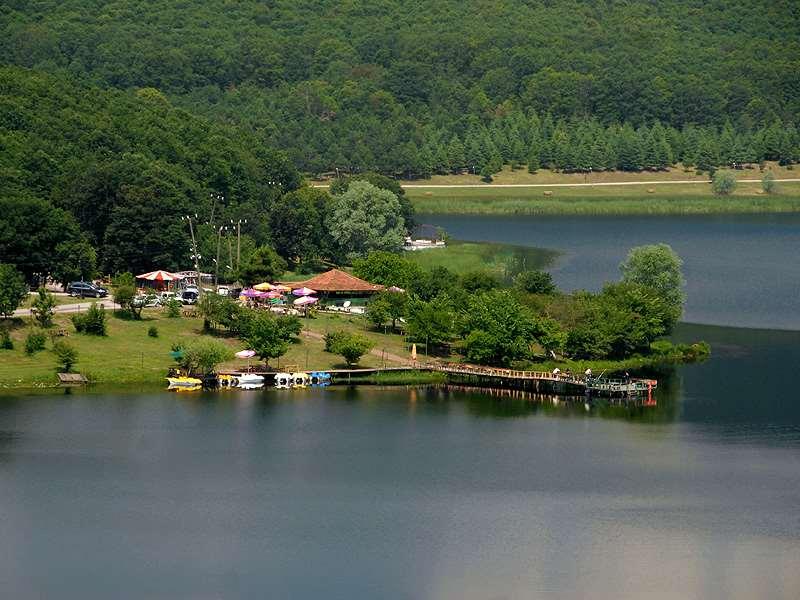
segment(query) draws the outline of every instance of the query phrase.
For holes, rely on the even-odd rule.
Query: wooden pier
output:
[[[448,382],[478,387],[520,390],[528,392],[572,396],[584,396],[588,395],[625,397],[646,395],[650,396],[657,386],[657,380],[635,378],[623,379],[595,378],[541,371],[532,371],[518,370],[452,363],[417,363],[403,366],[320,370],[330,374],[333,383],[350,383],[360,378],[383,373],[397,373],[419,371],[444,373]],[[276,374],[272,371],[258,371],[251,369],[250,373],[264,376],[266,382],[271,382]],[[234,374],[242,371],[227,371],[219,374]]]

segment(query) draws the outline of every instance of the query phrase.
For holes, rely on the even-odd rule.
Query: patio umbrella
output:
[[[281,298],[283,295],[279,292],[272,290],[273,291],[266,292],[265,297],[270,299],[274,299]]]
[[[240,295],[245,297],[248,298],[253,298],[258,297],[262,293],[255,290],[252,288],[247,288],[243,290],[242,290],[240,294]]]
[[[250,361],[249,359],[255,355],[255,351],[251,350],[241,350],[243,351],[236,352],[235,355],[238,358],[247,358],[248,372],[250,368]]]
[[[136,276],[136,279],[142,279],[152,281],[170,281],[182,279],[183,277],[180,275],[161,270],[157,270],[150,272],[146,273]]]
[[[277,284],[273,286],[272,290],[282,292],[287,292],[291,291],[291,288],[285,285],[281,284]]]
[[[312,304],[318,301],[318,299],[310,296],[303,296],[292,301],[295,306],[300,306]]]
[[[292,291],[292,294],[296,296],[310,296],[318,292],[314,290],[306,287],[301,287]]]
[[[253,286],[253,289],[260,291],[269,291],[273,289],[273,285],[267,282],[264,282]]]

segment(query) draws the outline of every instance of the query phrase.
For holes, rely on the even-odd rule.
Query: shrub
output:
[[[0,336],[0,349],[8,350],[12,350],[14,346],[13,347],[13,342],[7,329],[3,329],[2,333]]]
[[[523,271],[516,276],[514,280],[515,285],[520,289],[529,293],[542,294],[551,294],[556,291],[556,287],[550,274],[542,271]]]
[[[776,190],[776,186],[775,179],[774,175],[772,171],[767,171],[762,178],[762,188],[763,192],[767,194],[773,194]]]
[[[157,327],[153,326],[150,326],[147,333],[149,337],[156,338],[157,338],[159,334],[158,331]]]
[[[173,298],[166,302],[164,306],[167,318],[179,318],[181,315],[181,303],[177,299]]]
[[[60,371],[66,373],[70,372],[72,368],[77,361],[78,354],[75,348],[65,340],[58,340],[53,346],[53,351],[56,356],[59,365]]]
[[[712,189],[715,195],[729,195],[736,189],[736,179],[734,174],[729,171],[719,171],[714,174],[712,182]]]
[[[25,350],[26,354],[31,355],[35,354],[37,352],[44,350],[46,345],[46,337],[44,333],[40,331],[34,330],[29,333],[25,341]]]
[[[190,373],[202,375],[211,373],[218,364],[233,359],[233,351],[225,344],[217,340],[209,339],[198,339],[189,344],[188,346],[182,349],[183,354],[178,360],[179,364]]]
[[[350,366],[355,365],[365,353],[367,353],[373,346],[372,342],[363,336],[356,334],[352,334],[339,343],[337,353],[341,355]]]
[[[325,350],[329,352],[341,355],[349,365],[353,365],[357,363],[362,356],[371,349],[373,345],[371,341],[365,337],[354,333],[349,333],[345,331],[339,331],[326,334],[325,339]]]
[[[41,328],[51,328],[56,302],[55,296],[42,287],[38,289],[38,294],[32,303],[31,308],[31,314]]]
[[[104,308],[93,303],[86,313],[73,315],[71,319],[77,332],[89,335],[106,336],[106,317]]]
[[[339,343],[343,341],[347,336],[347,332],[343,331],[335,331],[326,333],[324,337],[325,345],[325,351],[332,353],[338,353],[337,350]]]

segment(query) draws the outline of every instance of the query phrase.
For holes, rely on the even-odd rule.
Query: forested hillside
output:
[[[277,197],[300,186],[300,176],[285,155],[262,146],[244,132],[198,118],[173,107],[159,91],[149,88],[125,92],[78,86],[63,78],[12,67],[0,68],[0,262],[13,262],[29,277],[36,273],[52,273],[71,256],[99,253],[102,271],[146,270],[155,264],[175,269],[187,266],[190,233],[180,217],[196,212],[202,215],[201,220],[245,217],[265,211]],[[267,239],[266,225],[251,223],[247,230],[260,243]],[[224,192],[224,197],[214,201],[209,191]]]
[[[0,53],[8,62],[120,89],[157,88],[175,105],[248,129],[260,144],[285,149],[298,168],[311,172],[375,169],[395,176],[418,176],[464,169],[491,171],[510,161],[570,170],[659,168],[678,160],[699,167],[772,159],[797,162],[800,144],[794,123],[800,111],[800,14],[795,1],[693,0],[579,2],[575,0],[461,2],[457,1],[209,0],[202,2],[111,0],[11,0],[0,7]]]

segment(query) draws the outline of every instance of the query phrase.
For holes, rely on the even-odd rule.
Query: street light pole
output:
[[[237,272],[238,272],[240,267],[241,231],[241,223],[247,224],[247,219],[240,219],[235,223],[237,231],[237,264],[236,262]],[[231,220],[231,224],[235,224],[233,220]]]
[[[200,280],[199,257],[193,225],[192,217],[188,215],[180,219],[188,221],[192,243],[192,247],[193,253],[192,257],[194,261],[195,271],[197,279],[198,289],[198,298],[202,293],[202,285]],[[197,219],[197,215],[195,214],[195,219]]]
[[[218,229],[218,233],[217,248],[215,266],[215,287],[218,287],[218,277],[220,254],[220,248],[222,231],[227,229],[225,226],[220,226]]]

